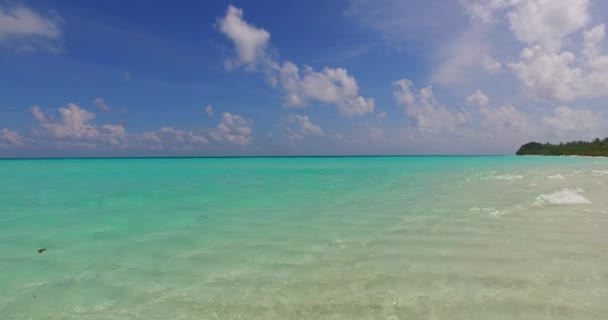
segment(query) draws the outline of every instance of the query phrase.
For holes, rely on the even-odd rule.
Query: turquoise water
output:
[[[496,157],[261,158],[211,159],[0,160],[0,319],[608,319],[608,160],[599,158],[555,157]]]

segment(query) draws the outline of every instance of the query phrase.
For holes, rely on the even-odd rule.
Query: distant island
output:
[[[522,145],[516,153],[516,155],[534,155],[557,156],[565,155],[588,156],[608,156],[608,138],[601,140],[597,138],[590,142],[580,141],[575,141],[557,144],[530,142]]]

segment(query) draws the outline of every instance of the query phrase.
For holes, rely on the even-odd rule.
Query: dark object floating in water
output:
[[[42,248],[38,250],[38,253],[42,253],[46,251],[48,249],[44,248]]]

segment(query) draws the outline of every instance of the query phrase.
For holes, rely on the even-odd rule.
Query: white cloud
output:
[[[423,88],[416,92],[414,86],[413,82],[407,79],[401,79],[393,83],[394,90],[393,92],[398,105],[405,108],[406,113],[413,119],[417,128],[423,130],[431,132],[438,132],[444,130],[453,131],[467,124],[467,114],[463,112],[451,112],[447,110],[445,105],[439,103],[435,98],[431,85]]]
[[[531,140],[543,142],[548,141],[554,142],[579,139],[588,140],[607,132],[602,132],[602,116],[588,109],[574,109],[563,105],[544,112],[536,117],[523,112],[515,107],[510,105],[496,107],[483,107],[479,109],[482,117],[481,127],[479,131],[474,133],[482,142],[487,144],[492,143],[515,148],[520,145]]]
[[[555,142],[571,140],[588,140],[598,136],[605,136],[608,132],[602,124],[606,119],[603,115],[586,108],[578,108],[576,109],[565,106],[559,106],[549,110],[545,110],[539,115],[533,116],[520,111],[512,106],[505,106],[493,109],[487,108],[483,111],[485,118],[485,123],[487,130],[494,133],[493,139],[499,142],[510,138],[514,147],[523,142],[532,140],[543,142],[548,141]]]
[[[514,150],[523,143],[534,140],[543,142],[548,141],[555,142],[576,139],[588,140],[592,138],[604,136],[608,131],[602,124],[605,118],[600,114],[589,109],[561,106],[551,109],[534,112],[525,112],[510,104],[492,106],[490,98],[479,89],[466,99],[466,104],[472,107],[465,112],[458,110],[450,110],[435,98],[430,87],[415,91],[413,82],[403,79],[394,83],[396,99],[399,105],[405,107],[407,114],[415,120],[412,124],[403,128],[397,143],[407,142],[411,147],[420,142],[434,150],[440,149],[461,152],[467,148],[465,152],[503,152],[507,150]],[[389,138],[393,138],[393,134],[389,134]]]
[[[493,107],[482,107],[480,111],[483,117],[482,125],[489,129],[495,131],[516,133],[529,128],[529,119],[528,115],[520,111],[512,105],[503,105],[505,106]]]
[[[467,97],[465,101],[466,105],[476,107],[482,107],[487,105],[489,101],[489,97],[482,92],[482,91],[478,89],[471,95]]]
[[[579,68],[575,65],[576,56],[571,52],[556,53],[544,50],[541,46],[536,46],[532,48],[526,48],[522,51],[520,61],[509,66],[516,72],[524,88],[528,94],[535,97],[562,100],[571,100],[579,96],[584,89],[583,84],[583,70]]]
[[[46,133],[57,139],[70,138],[96,138],[100,135],[97,127],[90,124],[89,121],[95,118],[95,114],[79,107],[71,102],[65,108],[61,108],[58,110],[61,117],[60,121],[55,121],[47,117],[41,109],[37,106],[32,107],[31,110],[32,115],[39,121],[39,125],[43,128]]]
[[[342,68],[324,68],[320,73],[307,66],[301,73],[296,65],[286,60],[279,70],[279,75],[280,83],[284,90],[286,95],[286,102],[288,106],[302,106],[306,104],[308,100],[316,100],[323,103],[336,105],[340,114],[348,116],[362,115],[374,111],[375,104],[374,99],[359,96],[359,87],[354,77],[350,76],[347,70]]]
[[[270,34],[263,29],[257,28],[243,20],[243,10],[230,6],[225,17],[220,20],[220,30],[234,43],[238,56],[237,63],[229,63],[230,68],[245,65],[251,70],[264,72],[270,84],[274,86],[280,86],[285,93],[285,104],[289,107],[305,107],[313,100],[321,103],[335,105],[341,115],[355,116],[374,112],[375,103],[374,99],[360,96],[358,84],[353,76],[349,75],[347,70],[343,68],[325,68],[319,72],[310,67],[305,67],[301,70],[297,65],[289,61],[285,61],[281,64],[269,57],[267,50]]]
[[[287,117],[286,121],[287,125],[285,129],[286,135],[288,140],[292,141],[296,140],[300,140],[308,136],[323,136],[324,133],[321,127],[315,124],[311,121],[307,115],[303,115],[295,114]]]
[[[589,0],[463,0],[462,2],[469,16],[475,21],[487,24],[497,23],[497,16],[504,16],[508,19],[510,30],[518,40],[529,45],[540,44],[544,47],[559,48],[563,38],[583,28],[590,21],[589,8]]]
[[[482,65],[483,69],[491,73],[497,73],[501,71],[503,66],[502,62],[486,54],[486,55],[483,56],[482,61]]]
[[[219,125],[214,129],[209,132],[212,139],[219,141],[226,141],[233,144],[244,145],[249,144],[251,140],[252,127],[253,121],[238,115],[225,112],[226,113],[222,113],[222,119]]]
[[[132,143],[142,149],[173,151],[202,151],[199,147],[210,144],[210,140],[218,142],[225,142],[238,145],[245,145],[250,143],[252,130],[251,129],[253,121],[236,114],[223,113],[221,121],[216,128],[199,128],[192,130],[186,130],[170,127],[161,127],[160,129],[130,136]]]
[[[511,0],[513,7],[507,14],[511,30],[517,39],[529,45],[533,45],[540,44],[542,47],[554,50],[559,49],[563,38],[583,28],[589,22],[589,0]]]
[[[243,20],[243,10],[230,5],[227,10],[226,14],[219,22],[219,27],[220,31],[233,41],[236,49],[237,58],[226,61],[226,67],[232,68],[244,65],[253,66],[265,57],[270,35],[266,30],[256,27]]]
[[[564,101],[570,101],[579,98],[588,98],[604,96],[608,96],[608,54],[605,49],[605,25],[601,24],[583,33],[583,46],[582,53],[578,56],[572,51],[565,51],[557,52],[545,49],[539,45],[523,49],[519,61],[510,65],[520,80],[527,93],[535,97]]]
[[[546,100],[567,101],[608,96],[608,54],[606,50],[605,27],[599,19],[606,19],[606,4],[602,1],[580,0],[475,0],[445,1],[451,3],[460,3],[469,17],[460,24],[455,22],[460,15],[443,12],[442,8],[449,8],[449,4],[439,5],[443,2],[420,3],[404,0],[351,0],[350,14],[359,18],[363,24],[393,38],[401,37],[410,43],[415,39],[422,39],[421,43],[431,43],[420,56],[429,60],[433,73],[430,77],[434,83],[453,87],[477,80],[487,81],[511,89],[511,77],[496,77],[503,70],[512,72],[528,97]],[[410,19],[408,10],[426,17],[428,11],[434,13],[429,26],[425,23],[413,24],[416,19]],[[437,35],[433,29],[440,29],[443,34]],[[418,32],[418,36],[411,37],[411,32]]]
[[[535,116],[526,113],[511,105],[492,107],[488,105],[489,98],[478,90],[471,96],[472,105],[476,105],[481,116],[481,130],[477,134],[482,137],[487,137],[487,141],[495,141],[515,146],[529,140],[554,141],[567,139],[588,139],[601,134],[603,116],[585,108],[574,109],[566,106],[560,106]],[[486,101],[481,105],[480,101]],[[485,98],[480,99],[482,94]]]
[[[101,125],[99,128],[100,136],[101,140],[110,144],[111,145],[120,145],[127,142],[127,134],[123,126],[119,125]]]
[[[53,51],[59,51],[58,41],[60,40],[62,33],[60,26],[61,20],[56,14],[52,13],[47,16],[42,15],[25,6],[0,7],[0,45],[18,50],[29,51],[33,51],[37,49],[43,49]]]
[[[205,112],[208,116],[212,117],[214,114],[214,110],[212,106],[211,105],[207,105],[205,108]]]
[[[94,105],[101,110],[105,112],[109,112],[112,109],[110,105],[102,98],[98,97],[93,100]]]
[[[137,144],[140,148],[156,150],[177,151],[191,151],[202,145],[206,145],[208,141],[204,136],[196,134],[192,131],[179,129],[170,127],[162,127],[155,131],[148,131],[141,134],[132,136],[133,144]]]
[[[163,136],[167,136],[174,140],[178,142],[185,143],[205,144],[208,142],[206,138],[202,136],[194,134],[192,131],[186,131],[174,128],[168,127],[163,127],[157,132]]]
[[[473,20],[486,22],[475,26],[486,28],[497,24],[497,18],[504,15],[512,36],[523,45],[519,57],[512,59],[507,65],[515,73],[525,93],[535,98],[563,101],[570,101],[580,98],[608,96],[608,56],[604,46],[605,26],[601,24],[589,30],[585,30],[591,21],[590,0],[473,0],[463,2]],[[489,60],[485,65],[491,69],[494,64]],[[486,43],[492,43],[489,38]]]
[[[485,23],[491,23],[495,22],[495,12],[508,6],[509,0],[463,0],[461,1],[467,12],[470,17],[475,20]]]
[[[192,130],[187,130],[165,126],[157,130],[140,133],[128,133],[123,126],[115,124],[108,124],[98,125],[91,122],[96,118],[94,113],[81,108],[77,104],[70,103],[54,112],[46,112],[37,106],[31,107],[30,112],[38,125],[32,128],[31,135],[24,137],[8,129],[0,130],[0,146],[5,147],[18,147],[27,145],[38,146],[52,146],[64,149],[78,150],[83,149],[105,151],[112,149],[133,150],[176,151],[201,151],[198,147],[209,144],[210,139],[217,142],[226,142],[230,144],[245,145],[250,143],[253,121],[236,114],[224,113],[218,126],[214,128],[196,128]]]
[[[602,117],[590,110],[584,109],[573,109],[566,106],[560,106],[553,110],[553,114],[543,116],[541,121],[551,129],[558,132],[558,136],[565,137],[569,134],[582,131],[587,132],[588,136],[596,134],[602,126]]]
[[[93,147],[99,144],[106,144],[114,146],[122,146],[126,144],[128,136],[124,128],[120,125],[95,125],[90,122],[95,118],[95,114],[91,112],[81,108],[77,104],[70,103],[66,107],[58,109],[59,115],[59,119],[55,119],[53,115],[48,116],[37,106],[32,107],[30,111],[33,116],[38,122],[38,127],[34,129],[34,134],[39,142],[48,139],[59,142],[69,142],[71,146],[78,142],[87,147]]]
[[[0,130],[0,147],[3,146],[19,146],[23,144],[24,142],[23,138],[16,132],[13,131],[7,128],[3,128],[5,129]]]

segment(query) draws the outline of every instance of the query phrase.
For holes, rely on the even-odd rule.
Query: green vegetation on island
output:
[[[597,138],[590,142],[580,141],[575,141],[557,144],[530,142],[523,145],[516,153],[518,155],[538,155],[555,156],[566,155],[589,156],[608,156],[608,138],[601,140]]]

